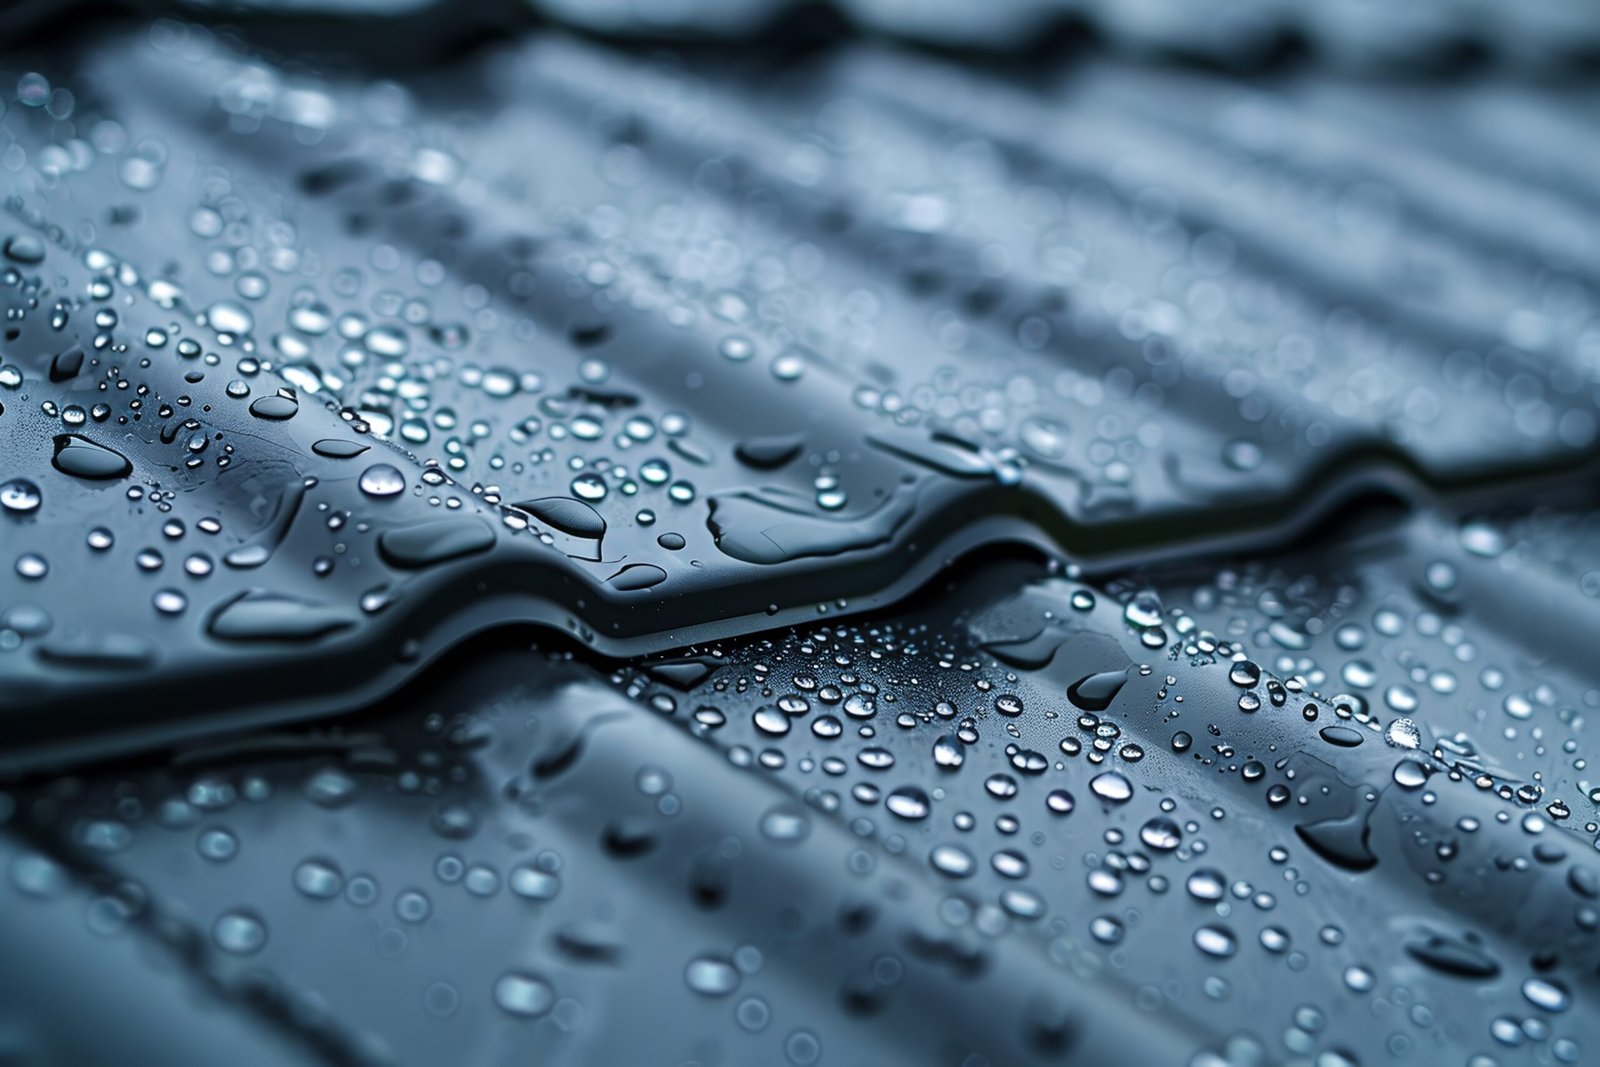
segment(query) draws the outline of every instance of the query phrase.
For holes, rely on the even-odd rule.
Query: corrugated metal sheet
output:
[[[784,1063],[1586,1061],[1600,1038],[1588,1016],[1600,887],[1583,717],[1595,704],[1597,286],[1594,89],[1524,79],[1511,57],[1583,52],[1579,7],[1495,8],[1496,70],[1462,80],[1363,81],[1332,57],[1425,56],[1483,32],[1454,10],[1251,5],[1197,25],[1181,4],[1093,9],[1100,35],[1240,64],[1289,23],[1312,27],[1319,58],[1259,79],[1099,54],[993,61],[905,47],[939,37],[986,49],[1034,39],[1044,7],[987,12],[862,3],[834,13],[899,41],[847,34],[796,55],[752,29],[813,19],[777,5],[547,8],[543,16],[656,43],[637,49],[531,26],[526,11],[483,18],[519,32],[457,56],[411,54],[474,23],[421,8],[368,14],[406,47],[381,70],[349,55],[363,25],[277,8],[242,25],[136,21],[14,61],[0,134],[8,200],[0,660],[10,837],[17,945],[59,928],[51,985],[12,984],[18,1050],[48,1063],[121,1054],[210,1063],[230,1049],[364,1062]],[[57,1022],[52,988],[78,980],[106,1043]],[[200,987],[209,1008],[173,1003],[169,982]],[[663,49],[663,34],[743,42]],[[146,1001],[115,991],[156,968]]]

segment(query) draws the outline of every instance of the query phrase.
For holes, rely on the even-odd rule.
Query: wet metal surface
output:
[[[430,52],[430,27],[473,25],[419,5],[347,22],[285,4],[240,20],[124,17],[16,52],[4,73],[0,377],[0,837],[10,903],[0,936],[46,976],[3,980],[0,1047],[23,1061],[261,1062],[807,1064],[1587,1062],[1600,1046],[1592,1015],[1600,875],[1586,717],[1600,702],[1592,654],[1600,595],[1593,494],[1600,362],[1596,95],[1582,69],[1584,8],[1541,3],[1494,15],[1498,47],[1476,73],[1379,80],[1372,69],[1484,34],[1471,16],[1408,23],[1358,4],[1305,8],[1311,55],[1260,77],[1236,72],[1285,27],[1283,5],[1239,7],[1237,35],[1194,25],[1163,3],[1079,10],[1100,35],[1091,50],[993,62],[1062,12],[1020,4],[972,38],[965,7],[859,4],[801,15],[783,5],[559,6],[489,17],[493,38]],[[773,21],[829,35],[809,49],[773,50]],[[368,62],[351,42],[393,26],[396,54]]]

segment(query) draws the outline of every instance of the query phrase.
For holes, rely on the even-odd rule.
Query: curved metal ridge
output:
[[[1308,215],[1320,247],[1263,228],[1270,210],[1227,192],[1246,164],[1273,181],[1284,164],[1258,149],[1222,165],[1128,103],[1168,88],[1163,75],[1089,67],[1044,93],[991,78],[953,107],[926,109],[939,67],[863,48],[772,76],[718,69],[695,75],[553,37],[468,60],[466,77],[420,79],[412,94],[375,101],[220,47],[206,32],[169,25],[95,54],[96,86],[78,105],[77,125],[119,131],[101,159],[66,157],[67,131],[25,106],[5,118],[34,155],[17,186],[7,365],[21,377],[3,421],[19,476],[46,504],[8,516],[19,561],[15,600],[49,605],[6,664],[5,702],[39,712],[12,718],[8,766],[31,760],[29,745],[84,739],[98,751],[206,730],[224,706],[254,722],[367,700],[466,634],[497,623],[540,622],[617,653],[760,629],[817,609],[862,610],[906,593],[949,557],[998,540],[1042,543],[1082,562],[1147,558],[1294,526],[1364,488],[1484,483],[1589,463],[1596,445],[1591,382],[1572,326],[1535,341],[1454,326],[1504,259],[1482,242],[1445,245],[1456,288],[1405,296],[1369,273],[1368,231]],[[1476,193],[1388,216],[1389,240],[1431,242]],[[959,181],[939,183],[933,160],[974,136],[994,139]],[[1154,231],[1193,241],[1195,253],[1158,275],[1139,249]],[[1046,121],[1068,133],[1041,153],[1018,140]],[[1529,229],[1524,258],[1560,256],[1554,237]],[[111,223],[72,220],[88,200],[114,204]],[[1254,305],[1184,312],[1200,292]],[[521,171],[520,144],[541,145],[550,165]],[[1158,210],[1137,183],[1171,181]],[[114,545],[81,544],[100,517]],[[1189,128],[1238,127],[1223,110]],[[190,249],[168,264],[154,238]],[[173,684],[211,696],[172,702]],[[1239,347],[1272,336],[1293,349]],[[22,445],[55,435],[55,454]],[[1103,162],[1078,145],[1115,146]],[[769,439],[793,444],[752,460]],[[469,102],[472,122],[443,122]]]
[[[705,959],[707,940],[748,938],[764,959],[741,983],[781,1020],[733,1039],[756,1058],[797,1032],[889,1062],[923,1063],[952,1047],[1010,1062],[1169,1060],[1187,1046],[1260,1053],[1287,1026],[1291,1045],[1365,1064],[1403,1050],[1443,1057],[1481,1045],[1485,1017],[1547,1019],[1539,1042],[1566,1050],[1589,1047],[1600,1035],[1570,1001],[1591,995],[1600,948],[1588,910],[1600,883],[1582,776],[1558,756],[1583,730],[1581,718],[1542,717],[1537,739],[1496,723],[1530,721],[1518,700],[1553,709],[1594,694],[1580,646],[1528,664],[1594,624],[1594,601],[1535,561],[1506,555],[1504,533],[1529,520],[1559,538],[1560,516],[1408,523],[1352,538],[1330,568],[1326,549],[1238,565],[1171,567],[1087,584],[1024,561],[967,566],[892,615],[819,621],[617,670],[610,695],[583,659],[485,642],[374,712],[306,734],[270,733],[167,763],[108,768],[71,793],[45,782],[17,794],[26,809],[51,812],[34,843],[70,863],[89,856],[103,882],[147,885],[157,915],[247,915],[269,932],[261,960],[283,983],[326,993],[355,1062],[428,1061],[441,1041],[483,1060],[510,1031],[484,1009],[509,957],[497,941],[529,921],[529,944],[509,954],[592,1013],[560,1049],[574,1063],[638,1058],[646,1029],[605,1025],[617,1013],[678,1012],[671,1041],[726,1034],[707,1001],[658,983],[648,961]],[[420,942],[396,964],[346,944],[345,903],[316,904],[325,878],[376,884]],[[433,915],[461,950],[448,967],[450,990],[477,1009],[440,1019],[393,1008],[429,982]],[[1484,584],[1523,583],[1540,610],[1514,623],[1484,605]],[[1438,697],[1459,688],[1501,697],[1507,710],[1474,726]],[[1419,1008],[1380,1028],[1362,1025],[1364,998],[1396,996]],[[653,917],[686,901],[717,915],[715,934]],[[223,981],[240,970],[225,937],[194,964]],[[517,842],[537,877],[485,861],[502,835]],[[107,805],[161,810],[110,841]],[[619,892],[612,869],[622,863],[655,888],[645,901]],[[767,928],[791,901],[814,945]],[[902,960],[893,982],[861,973],[855,961]],[[197,830],[202,856],[232,840],[222,860],[180,862]],[[305,941],[306,922],[324,913],[327,943]],[[1183,980],[1138,985],[1181,959]],[[406,920],[419,893],[430,918]],[[918,919],[940,897],[941,923]],[[391,833],[425,820],[427,835]]]

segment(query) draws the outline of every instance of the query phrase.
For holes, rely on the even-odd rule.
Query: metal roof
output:
[[[1581,62],[1597,25],[1582,5],[1241,4],[1197,22],[1189,5],[876,4],[814,8],[764,3],[371,8],[286,4],[48,29],[1,71],[6,337],[0,352],[0,691],[5,859],[17,901],[0,939],[47,976],[4,980],[19,1048],[45,1062],[198,1061],[695,1063],[1586,1062],[1600,1038],[1581,1003],[1594,985],[1600,865],[1586,758],[1600,561],[1593,521],[1600,346],[1596,95]],[[1495,43],[1482,67],[1443,76],[1393,76],[1484,37]],[[1024,48],[1067,14],[1095,29],[1087,50]],[[1241,74],[1290,29],[1314,47],[1299,61]]]

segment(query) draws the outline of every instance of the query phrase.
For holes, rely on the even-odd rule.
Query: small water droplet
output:
[[[742,979],[738,970],[731,962],[711,957],[702,957],[690,961],[685,970],[685,981],[692,990],[704,996],[716,998],[732,995],[738,988]]]
[[[224,913],[216,921],[213,927],[213,939],[223,951],[236,955],[251,955],[261,950],[267,939],[267,928],[259,917],[248,911],[237,910]]]
[[[0,508],[13,514],[22,515],[30,514],[38,510],[42,502],[42,495],[37,485],[28,479],[16,478],[0,486]]]
[[[506,1013],[523,1018],[536,1018],[547,1014],[555,1004],[555,993],[549,983],[542,978],[528,972],[512,971],[501,976],[496,982],[493,995],[496,1004]]]

